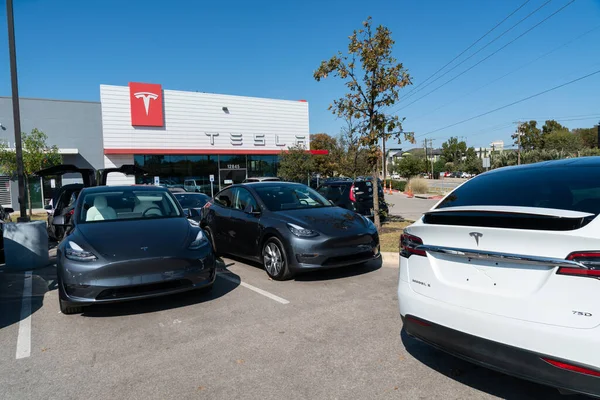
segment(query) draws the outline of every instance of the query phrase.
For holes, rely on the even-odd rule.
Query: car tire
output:
[[[289,268],[288,260],[282,242],[276,237],[271,237],[263,243],[262,256],[263,266],[268,276],[274,280],[282,281],[290,279],[293,275]]]

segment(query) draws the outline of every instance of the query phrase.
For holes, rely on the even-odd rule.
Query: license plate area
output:
[[[522,296],[531,294],[539,290],[551,275],[554,267],[550,266],[544,266],[515,264],[508,262],[499,262],[441,254],[429,254],[430,261],[435,274],[439,281],[446,285],[478,292],[492,293],[505,296]]]

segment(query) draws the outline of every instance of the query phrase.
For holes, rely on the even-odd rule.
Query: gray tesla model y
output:
[[[280,182],[262,182],[233,185],[219,192],[204,209],[202,223],[210,237],[216,252],[232,255],[261,262],[270,277],[277,280],[289,279],[297,272],[318,269],[340,267],[362,263],[379,257],[379,237],[375,226],[369,219],[354,212],[333,205],[316,191],[303,184]]]
[[[179,204],[167,189],[153,186],[139,186],[113,187],[104,186],[83,189],[78,197],[73,217],[66,228],[67,234],[57,249],[57,276],[61,312],[68,314],[81,312],[84,305],[146,298],[199,288],[210,289],[215,281],[215,258],[211,247],[198,223],[188,220]],[[54,225],[64,224],[60,217],[54,217]]]

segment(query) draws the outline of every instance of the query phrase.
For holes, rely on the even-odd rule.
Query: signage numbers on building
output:
[[[227,169],[240,169],[240,165],[238,164],[228,164],[227,167]]]

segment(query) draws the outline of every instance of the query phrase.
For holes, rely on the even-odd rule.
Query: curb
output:
[[[400,267],[399,266],[400,257],[399,259],[399,253],[395,252],[381,252],[382,259],[382,263],[387,267],[396,268]]]

